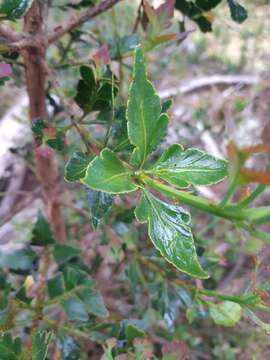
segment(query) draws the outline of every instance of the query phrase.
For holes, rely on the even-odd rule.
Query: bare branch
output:
[[[8,47],[9,42],[15,42],[19,41],[23,38],[23,34],[15,32],[11,27],[4,25],[0,25],[0,37],[4,40]]]
[[[53,33],[49,35],[49,43],[53,43],[67,33],[71,31],[84,23],[89,20],[95,17],[109,9],[122,0],[104,0],[99,4],[86,10],[82,13],[76,17],[69,20],[68,23],[55,29]]]

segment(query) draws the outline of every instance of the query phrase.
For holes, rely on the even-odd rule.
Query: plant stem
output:
[[[264,223],[269,222],[270,218],[270,207],[264,207],[244,209],[239,209],[235,206],[228,206],[221,208],[217,205],[212,203],[208,200],[199,196],[196,196],[185,191],[175,189],[175,188],[166,185],[157,180],[153,179],[149,177],[144,174],[140,174],[139,178],[143,183],[158,191],[172,199],[177,200],[185,204],[207,213],[233,221],[247,221],[251,223],[255,223],[260,224]]]
[[[250,308],[263,311],[270,313],[270,308],[263,304],[264,303],[259,303],[260,299],[256,293],[247,293],[243,295],[234,295],[226,294],[212,290],[207,289],[203,288],[198,288],[191,284],[189,284],[185,281],[179,278],[169,279],[179,286],[194,294],[199,295],[210,297],[220,301],[231,301]],[[142,256],[137,256],[138,261],[152,271],[160,275],[163,279],[168,280],[165,271],[159,266],[153,263],[150,258]]]
[[[239,202],[237,205],[238,208],[242,208],[247,206],[255,200],[266,188],[266,186],[262,184],[259,184],[254,191]]]

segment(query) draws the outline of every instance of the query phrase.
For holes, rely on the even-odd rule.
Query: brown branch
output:
[[[24,36],[22,33],[16,33],[11,27],[4,25],[0,25],[0,37],[4,39],[7,43],[10,42],[16,42],[21,40]]]
[[[49,43],[52,43],[56,41],[64,35],[69,32],[73,30],[87,21],[93,18],[106,11],[112,7],[116,4],[122,0],[104,0],[99,4],[86,10],[82,13],[76,17],[69,20],[68,23],[55,29],[53,33],[49,35],[48,40],[49,38]]]

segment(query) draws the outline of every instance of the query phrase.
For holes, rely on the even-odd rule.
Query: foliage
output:
[[[214,256],[198,219],[198,213],[204,214],[209,226],[221,219],[233,235],[238,232],[270,244],[270,237],[265,227],[270,221],[270,207],[254,205],[254,201],[269,185],[269,167],[259,173],[247,166],[248,160],[256,154],[269,152],[269,146],[263,145],[240,149],[232,142],[228,144],[228,159],[219,159],[202,150],[180,144],[164,145],[170,123],[171,98],[162,102],[148,76],[146,59],[148,52],[183,41],[189,34],[189,22],[183,20],[178,31],[174,16],[177,11],[197,24],[202,32],[212,31],[213,14],[217,6],[226,6],[235,22],[242,23],[247,17],[247,10],[235,0],[228,0],[226,5],[220,0],[165,1],[157,8],[152,7],[149,1],[143,0],[136,11],[133,29],[123,35],[118,33],[117,25],[121,18],[117,7],[112,10],[112,30],[108,42],[100,29],[90,34],[95,48],[89,61],[89,31],[83,27],[69,30],[56,46],[56,53],[48,52],[42,75],[50,77],[50,68],[61,77],[61,84],[51,77],[44,92],[51,107],[47,118],[41,114],[32,120],[31,126],[34,142],[32,155],[36,156],[35,165],[48,164],[52,154],[57,154],[61,171],[61,197],[57,203],[45,198],[47,213],[41,209],[32,224],[30,240],[14,251],[0,251],[0,288],[1,294],[0,315],[0,360],[26,359],[43,360],[57,356],[62,359],[87,359],[93,356],[105,359],[186,359],[193,349],[204,352],[203,345],[196,343],[196,330],[201,337],[207,326],[237,327],[247,316],[260,328],[269,332],[269,326],[257,315],[257,311],[270,312],[267,300],[268,282],[258,288],[252,283],[248,284],[246,291],[232,294],[224,293],[218,290],[221,268]],[[26,16],[34,1],[4,1],[0,7],[1,20],[16,20]],[[79,14],[84,11],[104,12],[98,1],[84,1],[54,5],[50,11],[63,15],[75,9]],[[53,211],[61,202],[65,208],[67,243],[59,243],[54,226]],[[227,187],[221,200],[214,203],[198,194],[198,186],[212,186],[225,180],[223,187]],[[4,85],[12,75],[11,65],[7,65],[9,52],[3,54],[3,61],[0,65],[0,85]],[[238,190],[251,183],[258,184],[252,192],[245,195]],[[19,60],[10,61],[17,67],[26,55],[23,51]],[[87,52],[87,59],[77,61],[76,57]],[[36,176],[46,194],[44,179]],[[17,43],[10,48],[17,51],[21,45]],[[119,67],[119,72],[115,71],[115,62]],[[104,14],[105,22],[111,21]]]

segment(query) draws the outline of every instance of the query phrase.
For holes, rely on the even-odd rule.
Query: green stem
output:
[[[166,185],[157,180],[151,178],[143,174],[138,177],[143,183],[160,192],[172,199],[177,200],[185,204],[202,211],[223,218],[228,219],[232,221],[247,221],[251,223],[255,223],[260,224],[269,222],[270,218],[270,207],[264,207],[244,209],[239,209],[236,207],[228,206],[221,208],[217,205],[212,203],[208,200],[199,196],[196,196],[185,191],[175,189],[175,188]]]
[[[237,205],[238,208],[242,208],[247,206],[255,200],[266,188],[266,186],[262,184],[259,184],[254,191],[239,202]]]
[[[259,303],[260,300],[257,294],[253,293],[247,293],[243,295],[234,295],[226,294],[213,290],[202,288],[198,288],[193,285],[189,284],[185,281],[179,278],[175,278],[170,280],[181,287],[194,294],[210,297],[215,299],[219,301],[231,301],[237,303],[242,306],[246,306],[255,310],[259,310],[264,311],[270,313],[270,308],[266,306],[262,303]],[[159,266],[152,262],[150,258],[143,256],[137,256],[137,259],[146,267],[152,271],[160,275],[163,279],[168,280],[165,271]]]

